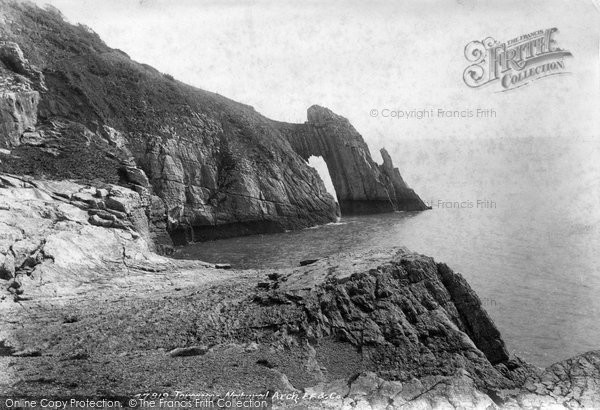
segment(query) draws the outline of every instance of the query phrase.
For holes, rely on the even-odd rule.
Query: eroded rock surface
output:
[[[6,376],[0,379],[0,395],[126,397],[143,392],[213,392],[280,393],[274,401],[275,408],[536,408],[540,405],[590,406],[598,401],[598,351],[540,370],[509,355],[497,329],[464,279],[445,265],[401,248],[335,256],[289,269],[237,271],[195,261],[174,261],[151,253],[146,240],[126,217],[135,208],[134,191],[120,187],[114,197],[110,187],[95,189],[71,182],[28,180],[3,175],[0,191],[0,247],[3,254],[0,302],[0,367]],[[92,222],[98,214],[89,204],[98,200],[108,204],[111,197],[119,203],[123,226]]]
[[[152,206],[163,207],[167,216],[166,229],[176,243],[301,228],[336,221],[340,208],[345,213],[425,209],[424,203],[407,186],[388,160],[381,167],[374,163],[362,138],[346,120],[325,109],[311,107],[307,124],[280,124],[265,118],[251,107],[181,83],[148,66],[134,62],[122,51],[109,48],[88,28],[67,24],[56,10],[38,8],[30,3],[1,0],[0,6],[5,17],[0,23],[0,35],[7,40],[0,44],[0,115],[0,148],[10,150],[0,154],[0,171],[49,179],[74,179],[89,182],[96,180],[112,184],[129,183],[146,188],[150,195],[160,198],[162,205],[153,199]],[[339,206],[325,188],[317,172],[307,164],[303,142],[289,137],[289,128],[302,130],[313,152],[326,158],[338,193]],[[132,167],[143,172],[143,177],[127,170]]]
[[[0,174],[0,277],[17,280],[20,289],[22,278],[31,278],[34,271],[38,281],[46,273],[52,275],[56,267],[60,267],[62,273],[76,271],[82,266],[89,270],[104,271],[109,260],[133,264],[147,260],[159,261],[151,251],[155,249],[150,232],[150,224],[145,213],[146,209],[139,194],[121,186],[108,185],[104,188],[85,186],[69,181],[36,180]],[[83,273],[82,280],[86,277]]]
[[[510,400],[505,407],[514,409],[525,408],[568,408],[572,409],[583,408],[595,409],[600,407],[600,351],[591,351],[557,363],[548,367],[543,371],[527,379],[517,397]]]
[[[35,91],[24,90],[18,91],[8,91],[4,90],[0,90],[0,143],[3,148],[11,148],[20,144],[22,136],[28,132],[33,130],[37,120],[37,107],[39,99],[39,94]]]
[[[150,67],[135,63],[122,51],[109,48],[88,28],[66,24],[56,9],[41,10],[26,2],[0,1],[0,91],[0,384],[0,396],[127,397],[144,392],[222,392],[282,393],[273,403],[279,408],[504,408],[598,407],[599,397],[599,352],[590,352],[540,371],[508,353],[499,332],[464,279],[443,264],[400,248],[313,260],[301,267],[262,271],[239,271],[196,261],[174,261],[151,252],[157,246],[169,246],[172,237],[179,242],[303,227],[336,219],[338,208],[315,171],[304,162],[312,154],[326,158],[344,213],[424,209],[424,204],[406,185],[386,151],[382,151],[383,165],[375,164],[363,139],[347,120],[322,107],[310,107],[306,124],[283,124],[266,119],[249,107],[173,80]]]
[[[360,135],[347,119],[334,113],[329,109],[314,105],[307,110],[308,121],[304,124],[275,123],[286,137],[296,152],[306,160],[312,156],[322,157],[326,163],[335,189],[342,214],[355,214],[400,211],[416,211],[428,209],[427,207],[414,191],[405,183],[386,150],[381,150],[384,163],[378,166],[372,159],[369,148]]]
[[[38,89],[45,89],[43,74],[26,59],[17,43],[6,41],[0,41],[0,148],[10,148],[20,145],[22,137],[30,138],[37,122],[37,112],[40,95]]]
[[[300,228],[333,221],[338,217],[338,209],[333,198],[327,193],[317,173],[300,158],[268,120],[247,106],[175,81],[150,67],[134,62],[123,52],[109,48],[88,28],[67,24],[55,9],[44,10],[25,2],[1,1],[2,14],[6,16],[0,25],[0,34],[6,41],[0,44],[1,78],[4,85],[0,108],[2,112],[2,148],[11,150],[0,157],[0,168],[6,172],[56,179],[99,180],[106,183],[131,183],[145,188],[163,202],[152,200],[150,206],[163,209],[167,217],[166,229],[179,244],[187,241]],[[15,94],[11,85],[21,79],[33,94]]]

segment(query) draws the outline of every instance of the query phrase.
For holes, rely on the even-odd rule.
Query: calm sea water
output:
[[[502,332],[510,350],[542,367],[582,352],[600,348],[600,160],[600,142],[575,138],[568,140],[526,138],[487,140],[427,140],[403,142],[389,148],[407,182],[433,207],[432,211],[342,218],[339,223],[293,232],[231,239],[190,245],[178,251],[178,257],[200,259],[212,262],[226,262],[240,268],[297,266],[300,260],[327,256],[342,251],[358,251],[376,246],[402,245],[446,263],[465,276]]]

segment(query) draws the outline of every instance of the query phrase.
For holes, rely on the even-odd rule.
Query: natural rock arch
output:
[[[284,134],[294,150],[305,160],[312,156],[322,157],[327,164],[338,198],[342,215],[403,211],[416,211],[429,209],[414,191],[407,186],[386,150],[382,148],[383,165],[374,163],[367,145],[361,136],[346,118],[342,117],[323,107],[313,105],[307,111],[308,122],[301,124],[277,123],[279,130]]]

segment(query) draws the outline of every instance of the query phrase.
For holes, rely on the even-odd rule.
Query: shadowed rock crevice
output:
[[[454,304],[459,314],[460,319],[459,323],[462,329],[467,333],[477,346],[486,356],[493,365],[509,361],[509,354],[498,330],[487,313],[482,307],[480,299],[468,285],[465,279],[461,276],[454,273],[444,264],[437,264],[437,270],[442,282],[448,291],[454,301]]]

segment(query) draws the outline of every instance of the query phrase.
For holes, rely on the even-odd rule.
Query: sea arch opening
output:
[[[339,201],[327,164],[324,159],[320,156],[313,156],[315,155],[309,157],[307,161],[308,165],[315,169],[318,173],[325,186],[327,192],[331,194],[336,202],[339,203]]]

